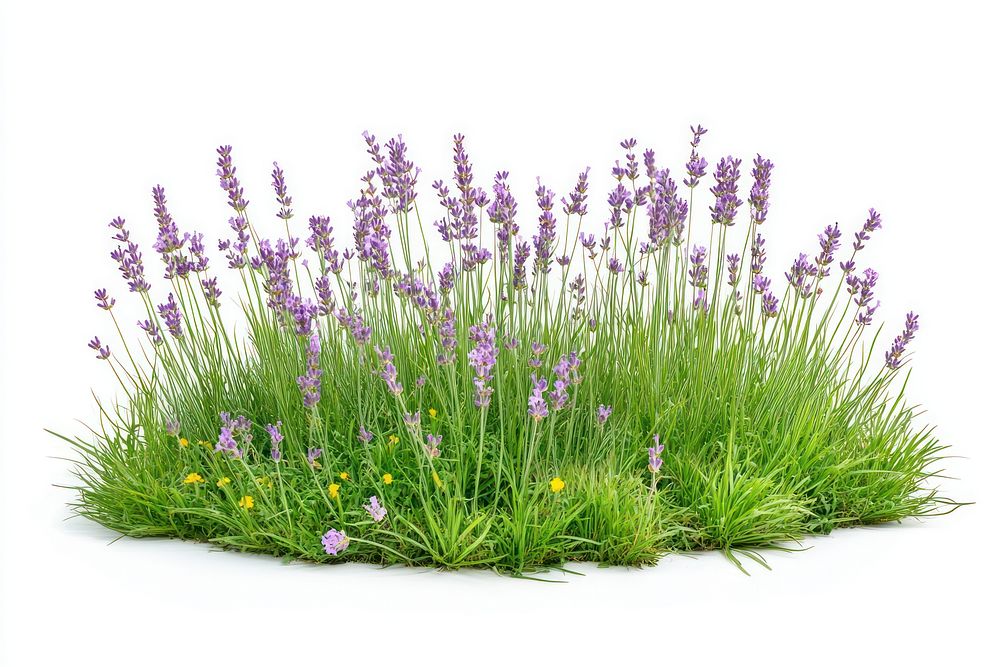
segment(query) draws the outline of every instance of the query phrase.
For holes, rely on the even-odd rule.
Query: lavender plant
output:
[[[719,159],[709,184],[699,125],[683,172],[675,175],[632,138],[622,142],[605,203],[594,195],[589,167],[562,201],[539,180],[532,200],[518,202],[503,171],[481,186],[461,135],[454,136],[452,182],[433,181],[434,205],[421,211],[416,202],[421,177],[401,136],[382,144],[370,133],[363,136],[372,164],[347,208],[350,226],[325,215],[297,216],[283,169],[273,164],[273,203],[254,206],[262,221],[255,224],[228,145],[218,148],[218,178],[232,216],[211,260],[202,233],[179,231],[162,186],[153,187],[154,259],[144,255],[123,218],[112,220],[113,259],[139,307],[138,340],[109,289],[93,293],[120,341],[110,346],[95,336],[88,345],[120,382],[125,400],[101,407],[101,425],[93,439],[77,439],[78,513],[130,536],[172,536],[306,560],[487,567],[517,573],[570,559],[641,565],[673,550],[716,549],[761,560],[755,550],[850,524],[870,524],[935,513],[952,504],[929,485],[943,449],[927,427],[918,427],[902,393],[919,318],[908,315],[902,332],[884,352],[872,325],[879,306],[876,270],[860,268],[866,244],[883,224],[873,208],[845,250],[838,224],[824,228],[813,251],[801,253],[784,273],[771,267],[764,242],[773,164],[759,155],[753,160],[748,194],[741,198],[742,160],[729,156]]]

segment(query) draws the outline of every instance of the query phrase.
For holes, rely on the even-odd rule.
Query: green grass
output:
[[[333,563],[345,561],[444,567],[480,567],[518,574],[575,561],[645,566],[669,552],[713,549],[763,562],[758,551],[843,527],[942,513],[955,506],[934,489],[943,447],[905,401],[906,356],[888,365],[873,326],[857,323],[862,308],[845,291],[845,270],[808,276],[809,290],[787,289],[772,317],[751,285],[756,271],[739,262],[734,286],[726,280],[726,254],[746,251],[763,227],[768,177],[756,163],[750,220],[711,222],[704,279],[691,280],[694,215],[677,215],[651,251],[642,252],[648,207],[622,207],[622,225],[591,253],[578,242],[578,230],[601,236],[603,213],[569,214],[553,230],[552,255],[569,254],[569,266],[550,261],[548,273],[529,260],[521,280],[513,247],[505,252],[493,228],[516,234],[511,207],[484,207],[458,184],[458,204],[445,217],[471,213],[479,227],[470,241],[491,250],[494,260],[458,271],[452,289],[442,290],[438,271],[448,258],[458,267],[467,253],[458,241],[438,242],[413,202],[378,187],[414,174],[385,157],[354,212],[382,202],[385,226],[338,228],[347,248],[368,234],[387,241],[391,270],[357,257],[335,272],[336,261],[300,247],[309,265],[278,259],[278,278],[248,264],[230,272],[237,297],[218,304],[201,288],[209,268],[181,272],[167,280],[182,317],[181,336],[170,335],[149,290],[137,290],[145,316],[158,326],[162,341],[121,339],[121,349],[105,359],[122,384],[124,400],[102,404],[100,424],[86,438],[70,438],[78,453],[75,512],[127,536],[175,537],[282,557]],[[292,294],[318,303],[325,300],[315,281],[326,275],[338,307],[360,315],[372,335],[361,343],[331,313],[308,318],[308,332],[296,331],[295,308],[268,307],[283,276]],[[235,228],[247,230],[247,258],[261,253],[262,238],[288,240],[311,233],[287,212],[279,222],[252,227],[232,170],[228,184]],[[488,407],[476,406],[468,329],[491,317],[497,352]],[[253,423],[239,458],[218,450],[222,411]],[[321,379],[319,404],[307,407],[296,379],[307,373],[310,336],[319,340]],[[628,196],[687,203],[661,179],[622,178]],[[409,274],[432,286],[440,304],[427,306],[396,294],[392,286]],[[575,352],[580,374],[568,383],[565,408],[551,392],[559,360]],[[549,380],[544,418],[528,415],[533,372]],[[390,346],[402,393],[391,393],[375,350]],[[335,556],[325,552],[319,538],[333,528],[349,536],[349,547]],[[167,244],[164,261],[193,261],[200,256],[189,243]],[[440,337],[449,308],[454,314],[456,346],[451,361]],[[161,192],[156,202],[160,238],[169,238],[172,224]],[[281,460],[273,460],[266,425],[281,421]],[[388,515],[377,523],[362,506],[377,495]],[[424,447],[428,433],[441,436],[440,457],[430,457]],[[650,467],[654,434],[664,446],[658,471]],[[510,192],[499,178],[492,199],[507,203]],[[595,417],[599,404],[614,407],[606,424]],[[419,428],[406,426],[403,413],[421,413]],[[323,448],[316,466],[306,461],[308,448]],[[569,288],[576,274],[583,276],[583,297]],[[374,436],[367,445],[358,439],[360,424]],[[620,274],[608,270],[612,256],[623,263]],[[247,337],[233,333],[236,321],[245,321]],[[530,342],[545,343],[545,353],[532,355]],[[321,224],[313,224],[320,246],[326,237]],[[694,305],[702,288],[708,306]],[[122,332],[113,308],[112,329]]]

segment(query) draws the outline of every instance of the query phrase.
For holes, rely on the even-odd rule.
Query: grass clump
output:
[[[865,245],[882,221],[874,209],[844,250],[838,225],[825,227],[814,255],[802,253],[772,286],[764,237],[772,163],[756,157],[746,202],[739,198],[740,161],[726,156],[714,170],[705,229],[695,229],[693,200],[707,173],[698,127],[681,178],[660,167],[652,150],[637,158],[635,140],[623,141],[624,163],[616,162],[606,212],[593,222],[589,169],[560,204],[540,180],[527,217],[501,171],[488,192],[476,186],[462,135],[454,137],[454,184],[432,183],[439,208],[430,223],[415,203],[418,174],[400,137],[383,146],[364,135],[374,165],[348,206],[353,223],[335,233],[330,217],[316,215],[300,225],[280,167],[272,173],[278,220],[254,226],[228,147],[219,148],[218,175],[232,211],[230,236],[217,244],[230,270],[222,281],[201,233],[181,233],[169,212],[163,187],[153,188],[157,262],[163,266],[163,287],[152,287],[141,250],[121,217],[110,222],[116,244],[112,256],[141,309],[139,341],[127,336],[115,299],[103,288],[94,294],[121,340],[115,353],[95,337],[89,345],[119,380],[126,397],[112,408],[102,404],[100,425],[89,438],[72,439],[79,453],[76,512],[129,536],[171,536],[301,560],[491,568],[517,574],[578,559],[624,565],[647,564],[674,550],[721,549],[732,557],[845,525],[882,522],[937,512],[948,503],[928,484],[943,448],[903,400],[908,349],[919,325],[913,313],[886,352],[876,348],[876,271],[857,267]],[[223,281],[239,296],[224,300]]]

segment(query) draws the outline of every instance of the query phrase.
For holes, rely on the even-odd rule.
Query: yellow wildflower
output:
[[[254,506],[254,499],[251,495],[246,495],[239,500],[238,505],[242,508],[248,510],[252,509]]]
[[[390,446],[394,446],[399,443],[399,439],[395,434],[391,434],[388,438],[388,442]]]
[[[348,472],[344,471],[339,474],[340,479],[343,480],[349,480],[349,476]]]
[[[217,486],[220,488],[224,487],[230,483],[231,483],[231,479],[229,477],[225,476],[220,478],[217,482]]]
[[[259,486],[266,486],[268,489],[273,488],[273,482],[269,476],[265,476],[254,479]]]
[[[564,481],[559,477],[555,477],[549,481],[550,490],[554,493],[558,493],[564,490],[566,485]]]
[[[330,498],[334,499],[338,498],[340,485],[335,483],[331,483],[328,487],[328,491]]]
[[[393,480],[393,476],[389,473],[385,473],[384,475],[383,473],[382,479],[383,483],[387,485],[392,484]]]
[[[182,437],[178,439],[179,446],[184,447],[184,448],[188,447],[189,443],[188,439]]]
[[[436,471],[432,471],[432,478],[434,482],[438,488],[441,488],[443,485],[442,481]]]
[[[192,484],[201,483],[205,481],[203,477],[199,473],[192,472],[185,477],[183,481],[184,484]]]
[[[438,412],[435,408],[431,407],[430,409],[429,407],[428,413],[431,419],[436,419]]]
[[[212,448],[213,446],[214,445],[210,442],[205,440],[199,440],[197,444],[203,446],[207,448]]]

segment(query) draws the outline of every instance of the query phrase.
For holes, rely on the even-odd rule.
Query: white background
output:
[[[826,11],[801,4],[627,3],[465,3],[420,7],[415,3],[270,3],[4,2],[2,17],[2,209],[2,339],[0,660],[5,665],[78,665],[252,664],[492,664],[512,655],[527,665],[741,660],[777,664],[996,664],[997,537],[997,185],[997,22],[982,3],[832,3]],[[536,218],[530,192],[536,175],[564,194],[581,168],[593,165],[592,225],[598,222],[618,141],[631,135],[679,170],[686,156],[687,127],[694,122],[710,127],[703,149],[711,163],[730,152],[749,161],[758,151],[775,161],[768,235],[773,278],[801,247],[813,253],[818,229],[837,220],[850,235],[875,205],[885,221],[861,263],[877,267],[888,342],[911,307],[922,315],[909,394],[954,450],[942,488],[957,499],[977,503],[945,518],[845,531],[804,542],[804,553],[768,553],[773,572],[754,567],[747,578],[717,554],[667,557],[657,568],[630,570],[577,567],[586,577],[552,575],[567,583],[541,584],[480,573],[294,565],[172,541],[117,540],[109,531],[67,515],[67,448],[41,429],[83,434],[75,419],[94,418],[90,387],[109,398],[114,389],[84,343],[95,333],[112,337],[90,294],[103,285],[127,302],[111,261],[106,221],[123,214],[144,242],[154,236],[148,189],[162,182],[180,227],[222,236],[228,211],[214,175],[215,146],[230,143],[258,225],[273,219],[268,177],[272,159],[282,161],[300,218],[326,211],[346,230],[346,202],[367,164],[360,133],[368,128],[383,138],[403,131],[420,167],[424,209],[433,207],[430,180],[450,175],[450,135],[463,131],[482,186],[496,169],[510,169],[525,228]]]

